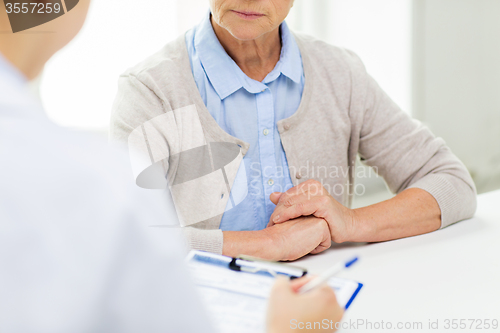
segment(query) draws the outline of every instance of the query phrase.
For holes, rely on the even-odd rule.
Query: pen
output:
[[[358,261],[358,257],[355,257],[350,260],[345,262],[341,262],[336,264],[332,267],[315,278],[307,283],[299,289],[299,293],[302,294],[307,292],[325,283],[328,279],[332,277],[344,269],[349,267]]]

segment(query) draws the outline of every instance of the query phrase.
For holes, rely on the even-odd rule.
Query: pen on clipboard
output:
[[[338,263],[312,280],[310,281],[300,288],[298,292],[301,294],[305,293],[323,284],[329,279],[344,269],[348,268],[358,261],[358,257],[355,257],[348,261]]]

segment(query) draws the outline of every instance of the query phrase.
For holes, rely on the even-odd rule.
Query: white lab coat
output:
[[[178,238],[177,228],[152,228],[151,225],[173,225],[177,223],[174,211],[166,206],[158,191],[140,189],[134,184],[127,155],[108,149],[106,141],[69,131],[52,124],[45,116],[38,102],[31,97],[21,76],[0,54],[0,332],[173,332],[212,332],[182,261],[185,251]]]

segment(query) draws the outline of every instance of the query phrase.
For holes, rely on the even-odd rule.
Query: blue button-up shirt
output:
[[[202,98],[210,113],[221,128],[229,134],[251,144],[249,149],[243,160],[249,194],[235,207],[226,211],[223,216],[220,227],[223,230],[241,231],[246,230],[260,230],[265,228],[275,207],[268,197],[274,192],[282,192],[293,187],[284,150],[282,146],[277,126],[277,122],[293,115],[299,107],[305,82],[301,55],[297,44],[284,21],[281,26],[282,49],[279,62],[263,81],[259,82],[248,77],[225,51],[215,34],[208,13],[204,20],[197,26],[186,34],[186,41],[194,78]],[[240,182],[235,180],[231,193],[244,191]]]

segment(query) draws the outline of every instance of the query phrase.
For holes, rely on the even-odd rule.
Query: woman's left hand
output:
[[[301,216],[308,216],[312,215],[319,218],[323,218],[328,224],[332,240],[337,243],[340,243],[352,240],[355,230],[355,224],[354,211],[342,205],[334,199],[322,185],[319,181],[309,180],[294,187],[283,193],[279,192],[272,193],[270,196],[271,201],[277,205],[270,219],[268,226],[276,224],[283,223]]]

